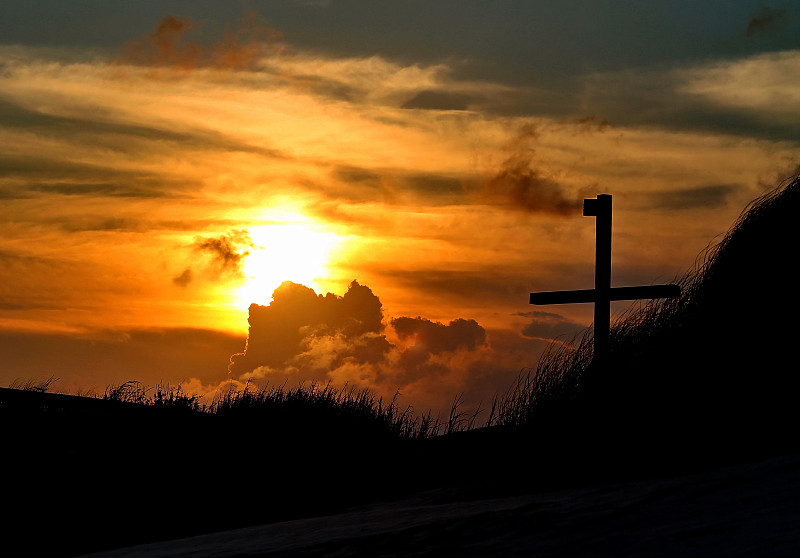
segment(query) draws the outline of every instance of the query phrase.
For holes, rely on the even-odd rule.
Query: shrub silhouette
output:
[[[653,301],[629,312],[612,324],[608,367],[600,371],[592,359],[592,338],[590,332],[572,346],[555,347],[498,402],[498,424],[532,427],[542,437],[580,439],[596,451],[616,454],[619,460],[667,463],[708,461],[753,456],[792,448],[800,407],[797,403],[798,373],[796,344],[800,295],[794,283],[796,246],[800,245],[800,177],[795,176],[751,203],[720,242],[706,251],[696,270],[679,280],[682,292],[679,298]]]

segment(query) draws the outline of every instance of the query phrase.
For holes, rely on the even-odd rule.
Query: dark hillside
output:
[[[710,249],[698,269],[681,281],[682,297],[652,302],[618,320],[612,327],[608,369],[597,369],[591,358],[592,340],[587,335],[575,350],[563,349],[544,358],[534,374],[522,380],[516,392],[505,399],[500,423],[525,424],[560,439],[566,436],[592,446],[597,456],[609,456],[609,466],[640,468],[645,465],[665,468],[755,457],[796,448],[796,429],[800,419],[800,406],[797,401],[800,382],[797,347],[800,294],[795,283],[797,248],[800,243],[800,178],[795,177],[751,204],[719,244]]]
[[[378,497],[390,497],[411,489],[399,474],[408,467],[406,445],[414,442],[412,432],[419,434],[397,409],[372,398],[368,393],[327,388],[309,388],[238,394],[220,402],[211,410],[199,408],[191,397],[144,400],[141,389],[133,387],[123,399],[93,398],[5,389],[0,390],[0,419],[4,426],[2,471],[3,501],[12,516],[2,524],[3,552],[18,548],[24,553],[6,555],[65,556],[145,542],[328,512]]]

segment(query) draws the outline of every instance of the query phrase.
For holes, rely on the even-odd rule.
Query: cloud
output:
[[[425,90],[416,94],[401,105],[401,108],[408,109],[441,110],[450,110],[463,111],[468,110],[473,99],[471,96],[459,93]]]
[[[475,320],[458,318],[446,324],[419,317],[394,317],[384,324],[381,300],[368,287],[353,281],[344,295],[317,295],[311,288],[285,281],[274,293],[272,302],[268,306],[250,305],[249,332],[245,352],[232,355],[229,369],[234,379],[254,378],[274,382],[328,381],[368,387],[382,395],[390,396],[398,390],[405,394],[414,393],[414,402],[441,407],[444,399],[471,384],[470,371],[479,362],[488,362],[487,352],[491,351],[486,332]]]
[[[581,103],[582,108],[622,126],[655,126],[668,130],[702,132],[777,140],[796,141],[800,109],[800,50],[787,50],[727,60],[713,60],[686,67],[665,69],[641,69],[591,74],[584,79]]]
[[[197,183],[187,179],[174,179],[170,177],[132,169],[114,168],[96,164],[59,160],[57,155],[44,155],[38,156],[30,155],[0,156],[0,177],[25,180],[17,185],[18,197],[28,197],[31,193],[50,194],[154,199],[185,196],[185,192]]]
[[[529,124],[521,126],[509,145],[510,154],[503,162],[499,171],[487,182],[484,192],[489,199],[499,200],[512,208],[532,213],[546,213],[558,215],[578,215],[582,206],[582,195],[567,194],[567,189],[544,170],[536,165],[535,152],[532,144],[540,135],[535,126]]]
[[[675,190],[650,192],[646,195],[650,198],[651,207],[659,209],[676,210],[699,209],[711,209],[723,206],[727,203],[729,197],[741,188],[736,185],[710,185],[691,188],[687,188]]]
[[[761,6],[758,10],[751,15],[748,21],[746,31],[747,36],[750,36],[782,29],[788,23],[789,13],[783,9],[777,9],[766,6]]]
[[[177,276],[173,278],[173,283],[177,286],[185,288],[191,283],[193,274],[191,268],[186,268],[182,273]]]
[[[447,325],[422,318],[399,317],[391,319],[391,325],[397,333],[400,340],[412,344],[415,349],[431,354],[462,349],[472,350],[486,343],[486,332],[475,320],[455,319]]]
[[[283,37],[280,32],[266,25],[256,14],[251,12],[243,22],[226,30],[223,38],[209,45],[188,41],[187,36],[195,24],[192,20],[173,16],[166,16],[159,23],[153,33],[129,42],[122,57],[117,60],[117,63],[191,70],[205,68],[240,70],[253,68],[266,57],[284,52],[287,47],[279,40]]]
[[[354,166],[337,165],[331,172],[331,179],[343,185],[335,192],[339,199],[345,199],[360,203],[372,199],[386,204],[397,205],[419,204],[428,205],[446,205],[466,202],[467,184],[476,180],[474,176],[431,172],[416,172],[405,169],[373,168],[362,168]]]
[[[311,288],[287,281],[274,291],[272,302],[266,306],[252,304],[249,309],[249,332],[245,352],[231,357],[231,371],[240,374],[264,366],[276,368],[284,365],[294,357],[308,351],[318,351],[321,338],[328,338],[329,342],[339,341],[350,342],[365,334],[379,334],[383,329],[382,304],[369,288],[353,281],[342,298],[330,293],[325,296],[316,294]]]
[[[526,278],[509,270],[508,272],[498,271],[494,265],[484,269],[450,270],[417,268],[412,271],[391,269],[380,269],[379,274],[409,290],[426,293],[443,302],[462,304],[468,301],[482,301],[488,304],[500,304],[516,301],[526,303],[529,291]]]
[[[586,331],[586,326],[582,324],[574,322],[558,314],[554,313],[539,311],[531,311],[518,314],[532,319],[525,325],[521,332],[524,337],[549,340],[569,341]]]
[[[238,277],[243,276],[243,267],[245,258],[249,255],[250,249],[255,246],[246,229],[232,230],[229,234],[212,237],[201,237],[196,240],[194,246],[195,250],[210,256],[210,269],[217,276],[224,275]]]

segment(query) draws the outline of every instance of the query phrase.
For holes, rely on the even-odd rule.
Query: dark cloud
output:
[[[333,171],[333,177],[347,183],[363,184],[371,188],[380,188],[382,184],[382,174],[374,170],[351,166],[338,166]]]
[[[382,304],[369,288],[353,281],[344,295],[340,297],[330,293],[325,296],[316,294],[313,290],[302,285],[286,281],[274,291],[272,302],[266,306],[252,304],[249,309],[249,333],[245,352],[233,356],[231,360],[231,371],[239,373],[250,371],[262,366],[281,367],[314,344],[311,338],[343,336],[340,340],[351,341],[366,335],[371,341],[362,339],[361,349],[367,344],[382,344],[381,337],[375,337],[383,331]]]
[[[652,207],[660,209],[675,210],[698,209],[712,209],[726,205],[728,198],[740,188],[735,185],[709,185],[706,186],[667,191],[651,192],[648,196]]]
[[[241,276],[243,272],[243,264],[254,244],[246,229],[232,231],[227,234],[214,237],[202,237],[197,239],[194,245],[194,250],[211,256],[211,270],[217,275]]]
[[[32,192],[73,196],[90,196],[144,198],[155,198],[170,197],[167,193],[153,189],[138,187],[134,185],[114,183],[84,183],[64,182],[59,183],[31,184],[27,189]]]
[[[110,217],[92,214],[81,215],[77,214],[71,214],[67,217],[59,217],[43,219],[37,219],[36,222],[55,226],[66,232],[91,232],[95,231],[102,232],[112,231],[142,233],[158,230],[181,231],[196,231],[210,228],[216,229],[238,225],[240,221],[225,219],[175,220],[152,220],[135,215]]]
[[[388,397],[398,390],[415,390],[419,400],[441,400],[441,391],[451,377],[467,374],[471,363],[484,359],[489,346],[485,330],[475,320],[457,319],[445,324],[421,318],[399,317],[390,320],[388,328],[384,325],[381,301],[369,288],[354,281],[343,296],[317,294],[310,288],[287,281],[273,293],[273,301],[268,306],[250,305],[250,327],[245,351],[231,356],[230,371],[238,379],[250,377],[275,382],[329,381],[366,386]],[[456,384],[469,383],[470,378],[460,377]],[[429,393],[430,389],[439,390],[438,394]]]
[[[182,273],[177,276],[173,278],[173,283],[177,286],[184,288],[188,286],[191,283],[193,275],[190,268],[186,268]]]
[[[441,174],[431,173],[414,173],[404,177],[402,182],[412,191],[417,192],[429,197],[441,197],[452,200],[465,193],[464,183],[461,178]]]
[[[334,180],[346,184],[349,188],[337,190],[336,196],[359,202],[379,197],[384,204],[399,204],[411,201],[428,205],[456,204],[466,191],[465,182],[475,178],[439,173],[411,172],[398,169],[383,168],[373,169],[343,165],[334,167],[330,174]]]
[[[66,232],[126,232],[143,233],[153,229],[152,223],[145,220],[132,217],[113,217],[91,216],[83,216],[75,215],[67,218],[51,219],[44,220],[43,222],[55,224]]]
[[[166,145],[178,149],[192,148],[251,153],[270,158],[287,158],[278,150],[249,144],[229,137],[219,131],[202,128],[183,127],[178,129],[149,125],[115,121],[115,116],[100,109],[83,116],[74,115],[68,116],[50,113],[24,106],[7,99],[0,98],[0,125],[11,128],[22,129],[42,136],[63,138],[71,142],[92,146],[100,146],[105,150],[109,149],[126,153],[140,153],[152,151],[153,142],[158,142],[158,151],[162,153]]]
[[[514,209],[535,213],[545,213],[565,216],[579,214],[582,206],[582,196],[568,195],[565,186],[536,166],[533,143],[539,136],[537,129],[530,124],[521,127],[510,143],[508,149],[510,153],[501,166],[499,171],[486,184],[484,193],[491,200],[498,200]]]
[[[437,353],[445,351],[454,351],[460,348],[470,350],[486,343],[486,331],[474,320],[457,319],[452,321],[447,325],[422,318],[399,317],[391,320],[391,324],[401,340],[406,341],[413,339],[415,347],[429,353]]]
[[[759,34],[783,29],[788,22],[790,15],[785,9],[777,9],[766,6],[761,6],[758,10],[751,15],[746,28],[747,37]]]
[[[470,105],[474,100],[471,96],[464,94],[440,91],[425,90],[418,93],[403,103],[400,108],[409,109],[440,110],[454,110],[463,111],[468,110]]]
[[[594,116],[583,116],[570,119],[566,123],[572,127],[576,133],[587,133],[604,132],[615,126],[612,123],[605,119]]]
[[[532,311],[519,314],[531,318],[531,320],[522,330],[522,335],[529,338],[535,338],[549,340],[555,340],[568,341],[585,332],[586,326],[572,321],[558,314],[548,312],[536,311]]]
[[[454,302],[462,305],[467,301],[481,301],[487,303],[494,301],[501,303],[517,300],[527,303],[529,290],[528,281],[518,274],[499,272],[495,267],[484,271],[478,269],[457,271],[436,269],[420,269],[412,271],[382,269],[377,271],[382,275],[400,284],[407,289],[429,293],[446,302]]]
[[[187,197],[191,191],[199,187],[200,183],[195,181],[133,170],[116,169],[96,164],[81,163],[55,159],[44,154],[40,156],[8,156],[0,155],[0,177],[11,177],[25,179],[24,183],[13,189],[5,189],[7,198],[23,198],[38,194],[75,195],[132,198],[180,198]]]
[[[299,73],[286,76],[274,76],[277,77],[286,77],[287,83],[303,91],[306,91],[312,94],[330,98],[338,101],[353,102],[363,98],[369,92],[358,88],[338,80],[325,77]]]

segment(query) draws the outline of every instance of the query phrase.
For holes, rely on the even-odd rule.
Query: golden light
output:
[[[247,308],[251,303],[266,304],[270,302],[273,291],[284,281],[299,283],[321,292],[328,286],[328,270],[334,250],[341,242],[341,238],[334,233],[324,230],[321,226],[296,216],[284,217],[288,222],[250,227],[249,232],[254,245],[244,262],[245,284],[238,290],[237,299],[240,307]]]

